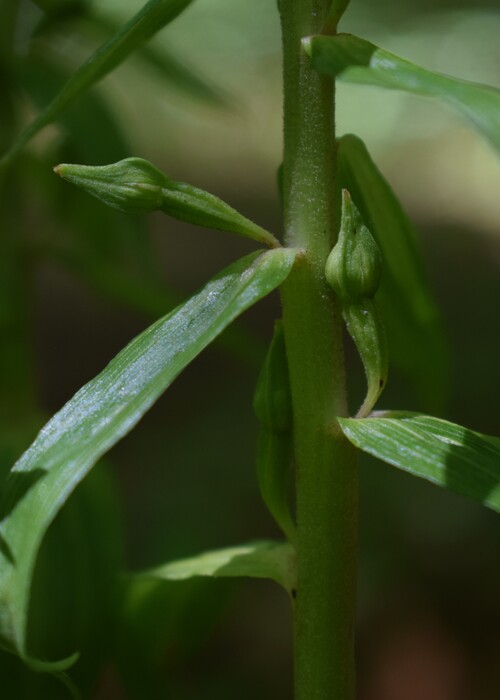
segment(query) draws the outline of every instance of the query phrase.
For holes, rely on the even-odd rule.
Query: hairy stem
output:
[[[357,540],[357,477],[354,451],[337,428],[336,417],[347,415],[341,313],[324,276],[325,261],[335,241],[338,216],[334,189],[335,159],[333,82],[314,73],[301,46],[300,39],[320,30],[330,9],[328,0],[281,0],[284,53],[284,99],[285,145],[283,174],[286,243],[303,248],[303,253],[283,288],[282,295],[285,330],[293,403],[296,466],[298,583],[294,611],[295,643],[295,700],[354,700],[354,634]]]

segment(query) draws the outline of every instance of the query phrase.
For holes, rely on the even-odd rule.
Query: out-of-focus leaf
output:
[[[223,549],[206,552],[194,557],[173,562],[136,575],[136,577],[155,578],[170,580],[183,580],[198,576],[221,577],[243,577],[266,578],[272,579],[289,591],[294,587],[295,574],[294,555],[293,547],[288,543],[269,541],[262,541]]]
[[[146,65],[153,68],[165,82],[190,97],[215,106],[228,106],[230,102],[228,97],[223,90],[215,86],[172,53],[163,48],[161,50],[152,45],[145,45],[138,50],[137,57]],[[112,20],[94,12],[90,9],[88,19],[92,27],[108,34],[114,34],[117,28]]]
[[[61,658],[70,651],[78,648],[82,654],[72,674],[74,682],[86,696],[95,685],[104,665],[109,662],[115,638],[118,613],[116,595],[117,578],[123,569],[122,553],[121,511],[119,501],[119,492],[111,471],[101,462],[79,486],[51,525],[43,542],[36,565],[33,583],[31,611],[28,628],[28,647],[35,656],[42,655],[47,658]]]
[[[79,68],[53,100],[23,132],[0,161],[0,167],[6,167],[22,148],[43,128],[57,119],[60,115],[76,98],[102,79],[124,61],[130,54],[143,45],[157,32],[170,22],[188,6],[192,0],[150,0],[147,4],[108,41],[95,51],[85,63]]]
[[[378,413],[368,419],[339,419],[340,426],[347,437],[355,446],[379,459],[410,473],[457,493],[471,498],[500,513],[500,440],[493,438],[440,419],[415,413],[390,411]]]
[[[191,658],[203,645],[226,611],[235,591],[229,580],[199,577],[184,581],[182,585],[159,578],[129,577],[122,576],[118,595],[120,607],[117,659],[118,669],[127,690],[127,698],[134,700],[175,697],[179,697],[178,687],[174,679],[179,665],[187,658]],[[130,664],[130,649],[134,649],[134,663]]]
[[[83,158],[95,163],[105,163],[125,157],[128,152],[128,146],[122,132],[121,126],[99,92],[91,91],[81,96],[77,105],[64,111],[57,119],[70,140],[72,149]],[[41,109],[61,90],[68,79],[68,73],[39,53],[20,64],[17,73],[18,84],[26,91],[37,107]]]
[[[7,645],[33,667],[40,670],[58,671],[66,668],[74,661],[74,657],[57,662],[44,662],[32,658],[27,648],[26,633],[31,580],[38,550],[46,530],[73,490],[99,458],[136,425],[142,416],[185,367],[226,327],[239,315],[282,283],[292,268],[296,252],[292,249],[279,249],[265,253],[249,255],[232,265],[211,281],[197,294],[165,317],[159,320],[129,344],[108,366],[103,372],[81,389],[45,427],[32,445],[14,466],[8,478],[3,498],[4,516],[0,524],[0,633],[3,644]]]
[[[231,103],[230,97],[219,87],[214,85],[207,79],[200,75],[185,62],[178,59],[174,54],[163,49],[160,51],[148,45],[141,49],[138,56],[146,65],[155,69],[163,80],[187,96],[216,107],[229,107]]]
[[[304,47],[311,57],[313,66],[319,71],[348,82],[400,90],[428,97],[436,97],[442,99],[470,121],[496,148],[500,150],[500,90],[492,87],[459,79],[425,69],[380,48],[368,41],[350,34],[340,34],[336,36],[313,36],[304,40]]]
[[[327,34],[335,32],[337,25],[345,12],[351,0],[332,0],[331,6],[326,19],[323,29],[323,33]]]
[[[390,361],[409,377],[418,393],[432,410],[440,410],[446,398],[448,387],[448,356],[440,316],[427,280],[412,224],[390,186],[372,160],[363,142],[354,135],[346,135],[340,139],[338,149],[338,173],[340,185],[349,190],[365,221],[381,249],[383,261],[382,279],[377,298],[387,330]]]

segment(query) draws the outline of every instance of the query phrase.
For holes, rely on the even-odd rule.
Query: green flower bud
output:
[[[369,230],[364,223],[347,190],[342,190],[342,207],[341,224],[338,241],[329,256],[326,265],[325,274],[328,282],[342,301],[346,300],[350,302],[374,297],[380,283],[382,265],[379,247]]]
[[[163,173],[146,160],[134,157],[122,160],[114,164],[102,166],[92,166],[65,164],[58,165],[54,170],[59,175],[112,207],[127,213],[146,213],[160,209],[163,204],[163,188],[168,186],[169,180]]]
[[[139,158],[129,158],[111,165],[101,166],[90,166],[63,164],[56,167],[55,172],[65,179],[80,187],[106,204],[127,213],[144,213],[160,210],[173,218],[197,225],[235,233],[272,247],[280,247],[279,242],[272,234],[245,217],[216,196],[186,183],[173,181],[146,160]]]
[[[325,277],[341,301],[343,318],[360,356],[364,368],[367,381],[367,393],[364,401],[356,416],[363,417],[369,414],[386,385],[388,369],[388,358],[385,328],[378,309],[373,298],[380,283],[382,263],[380,251],[372,235],[364,223],[347,190],[342,191],[342,212],[339,239],[328,258],[325,270]]]

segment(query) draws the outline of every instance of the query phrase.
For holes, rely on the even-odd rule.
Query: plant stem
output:
[[[282,290],[285,331],[294,409],[297,527],[297,595],[294,608],[295,650],[295,700],[354,700],[354,633],[357,547],[357,477],[354,451],[342,436],[336,422],[336,416],[347,415],[341,315],[332,291],[328,288],[324,274],[326,259],[336,238],[338,215],[334,185],[335,161],[333,83],[313,72],[300,43],[301,38],[320,31],[331,4],[328,0],[281,0],[284,53],[284,118],[285,124],[284,181],[285,235],[287,244],[302,248],[304,252]]]

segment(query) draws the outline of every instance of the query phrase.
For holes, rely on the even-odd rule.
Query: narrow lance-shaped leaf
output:
[[[361,139],[349,134],[340,139],[338,145],[338,174],[340,185],[348,189],[382,252],[382,276],[377,298],[387,330],[390,364],[396,366],[408,376],[417,392],[432,410],[440,410],[448,392],[448,355],[439,312],[433,297],[425,271],[413,226],[389,184],[377,168]]]
[[[457,493],[471,498],[500,513],[500,440],[440,419],[415,413],[390,411],[378,413],[367,419],[339,419],[340,426],[347,437],[355,446],[379,459],[410,473]]]
[[[140,11],[109,40],[96,50],[90,57],[75,73],[51,102],[22,133],[0,161],[0,169],[7,166],[22,148],[43,128],[57,119],[73,102],[76,98],[102,79],[124,61],[130,54],[143,45],[157,32],[174,19],[190,4],[193,0],[149,0]]]
[[[270,541],[261,541],[243,545],[205,552],[197,556],[172,562],[150,570],[133,575],[133,579],[144,578],[155,578],[173,581],[178,581],[200,576],[219,577],[240,577],[267,578],[273,580],[290,592],[295,587],[295,559],[293,547],[289,543]]]
[[[140,47],[137,55],[145,64],[155,69],[166,82],[190,97],[212,105],[221,107],[229,105],[229,99],[222,89],[211,84],[176,55],[162,47],[160,51],[152,44]],[[97,13],[91,5],[88,10],[88,18],[93,28],[112,36],[117,30],[115,23],[109,18]]]
[[[378,47],[370,42],[351,34],[340,34],[336,36],[313,36],[304,40],[304,48],[311,57],[313,66],[319,71],[348,82],[400,90],[423,96],[441,98],[471,122],[496,148],[500,150],[500,90],[489,86],[463,80],[425,69]]]
[[[257,478],[262,498],[269,511],[290,541],[295,539],[295,525],[290,511],[289,494],[290,471],[292,458],[292,404],[283,327],[282,321],[277,321],[275,325],[273,337],[258,380],[253,403],[255,412],[260,422],[260,431],[257,449]]]
[[[4,496],[4,517],[0,524],[0,634],[2,641],[37,670],[59,671],[70,665],[74,658],[51,663],[31,659],[27,648],[26,633],[30,585],[38,550],[46,530],[73,490],[99,458],[136,425],[142,416],[184,368],[220,333],[240,314],[283,282],[293,265],[295,249],[280,249],[260,254],[252,254],[233,264],[210,282],[197,294],[137,337],[93,380],[79,391],[46,426],[11,471]]]
[[[236,233],[273,247],[279,247],[279,241],[270,233],[242,215],[216,196],[186,183],[173,181],[149,162],[140,158],[128,158],[111,165],[101,166],[90,166],[62,164],[55,168],[56,173],[112,207],[128,213],[143,213],[161,210],[173,218],[197,225]]]

